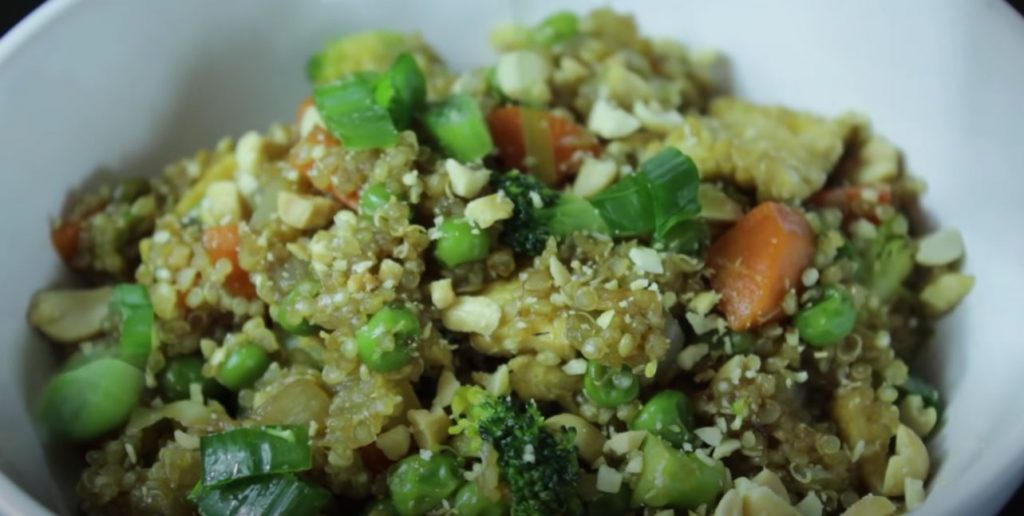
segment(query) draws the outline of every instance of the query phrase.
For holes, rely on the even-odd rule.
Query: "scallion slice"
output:
[[[551,234],[557,237],[564,237],[576,232],[582,232],[602,234],[608,233],[608,227],[598,210],[585,199],[574,195],[565,194],[561,197],[558,203],[550,212],[552,218],[548,224]]]
[[[576,14],[568,11],[560,11],[549,16],[532,29],[531,34],[532,39],[540,45],[549,46],[560,44],[576,36],[579,32],[579,20]]]
[[[373,83],[367,74],[357,74],[338,82],[316,87],[314,91],[314,100],[317,108],[330,132],[341,140],[345,147],[352,149],[365,149],[389,147],[397,143],[399,135],[388,109],[377,102]]]
[[[239,479],[259,475],[304,471],[312,467],[312,458],[307,426],[302,425],[293,426],[272,426],[249,428],[240,428],[202,437],[201,442],[201,450],[203,462],[203,484],[208,487],[216,486]]]
[[[190,499],[196,503],[199,513],[204,516],[225,516],[248,515],[275,516],[279,515],[298,516],[312,516],[317,515],[330,499],[330,493],[323,488],[309,484],[290,474],[242,479],[223,486],[205,486],[201,484],[190,494]]]
[[[404,130],[410,127],[414,114],[424,106],[426,101],[426,80],[414,57],[408,53],[402,53],[394,62],[387,74],[383,75],[377,84],[375,92],[376,101],[388,109],[393,123],[398,130]]]
[[[454,95],[443,101],[428,107],[425,118],[427,128],[447,154],[461,162],[471,162],[480,160],[493,150],[493,143],[487,125],[475,99],[467,94]]]
[[[112,303],[120,322],[120,355],[123,360],[140,368],[145,367],[156,337],[155,330],[155,319],[153,307],[146,287],[138,284],[120,284],[115,287]]]
[[[613,236],[618,237],[635,237],[651,234],[655,228],[655,208],[649,179],[643,175],[638,173],[626,176],[591,199],[591,202],[601,215]]]
[[[700,213],[699,193],[699,175],[696,166],[690,158],[674,148],[668,147],[641,164],[640,172],[650,180],[655,206],[655,240],[661,240],[679,223],[692,220]]]

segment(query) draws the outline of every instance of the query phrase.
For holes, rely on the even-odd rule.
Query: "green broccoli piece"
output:
[[[490,444],[498,454],[498,461],[501,477],[508,486],[512,496],[512,515],[517,516],[576,514],[582,512],[582,505],[577,494],[580,470],[572,431],[557,436],[544,426],[544,418],[534,401],[520,403],[509,397],[497,398],[476,387],[463,387],[457,392],[452,407],[457,421],[452,431]]]
[[[585,231],[599,233],[608,233],[608,228],[598,211],[587,201],[581,197],[560,194],[545,185],[536,177],[513,171],[493,177],[492,186],[495,190],[503,192],[515,205],[512,218],[504,221],[500,241],[516,252],[528,256],[535,256],[542,253],[550,237],[563,237],[578,231]]]

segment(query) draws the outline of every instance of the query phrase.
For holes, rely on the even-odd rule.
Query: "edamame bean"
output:
[[[382,307],[357,333],[358,354],[365,365],[374,372],[388,372],[401,368],[409,362],[412,356],[411,345],[419,335],[420,327],[417,317],[410,309],[404,306]]]
[[[94,439],[124,424],[136,406],[144,386],[143,374],[139,369],[119,359],[103,357],[89,361],[74,369],[60,373],[50,381],[44,392],[40,412],[42,421],[49,431],[62,438],[78,442]]]
[[[692,405],[685,393],[669,390],[658,393],[645,404],[630,424],[630,428],[634,430],[643,430],[658,436],[675,447],[680,448],[692,439],[691,431],[694,426],[694,418]]]
[[[681,510],[693,510],[703,505],[712,503],[726,487],[726,469],[720,461],[699,457],[694,453],[689,453],[674,449],[655,435],[647,435],[643,445],[643,468],[634,488],[633,504],[651,507],[669,507]]]
[[[639,381],[626,364],[614,370],[595,362],[590,362],[584,378],[584,394],[596,405],[608,408],[613,408],[631,401],[637,398],[640,388]]]
[[[283,329],[291,334],[305,336],[315,335],[320,331],[319,327],[311,323],[298,312],[297,305],[304,298],[309,299],[316,295],[320,287],[316,282],[307,280],[299,283],[294,286],[279,304],[275,305],[271,313],[274,319]]]
[[[250,386],[261,377],[270,364],[270,359],[265,349],[261,346],[251,343],[247,343],[239,346],[230,352],[221,367],[216,377],[221,384],[230,389],[236,391]]]
[[[480,260],[486,258],[490,251],[490,239],[486,233],[465,219],[452,219],[443,221],[439,228],[440,237],[436,244],[435,255],[446,267],[453,267],[466,263]]]
[[[853,329],[856,322],[856,310],[852,296],[844,289],[837,287],[826,288],[823,299],[798,314],[794,322],[802,339],[812,345],[820,347],[834,344],[846,337]]]
[[[400,461],[389,477],[387,483],[391,493],[391,499],[394,507],[401,516],[420,516],[438,507],[459,488],[463,482],[462,473],[454,457],[447,453],[434,453],[427,458],[419,454],[412,455]]]
[[[509,506],[500,500],[492,500],[482,493],[476,483],[472,482],[468,482],[457,492],[453,504],[456,513],[460,516],[504,516],[509,514]]]
[[[204,361],[201,356],[193,355],[172,357],[160,373],[158,379],[161,398],[166,402],[188,399],[190,395],[190,386],[194,383],[201,385],[203,394],[208,397],[216,395],[219,385],[211,378],[203,377],[202,372]]]

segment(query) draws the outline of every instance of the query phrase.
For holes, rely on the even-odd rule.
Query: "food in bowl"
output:
[[[857,114],[828,118],[781,107],[757,105],[728,95],[721,56],[641,36],[630,17],[599,9],[583,17],[559,12],[533,27],[508,26],[493,34],[499,57],[492,67],[455,74],[419,37],[382,30],[350,35],[330,43],[308,63],[313,92],[292,122],[228,139],[172,165],[160,177],[120,180],[76,197],[51,230],[55,250],[90,288],[43,290],[33,299],[29,319],[67,359],[42,396],[39,419],[50,436],[82,447],[87,464],[76,487],[85,513],[315,514],[321,512],[384,514],[616,514],[671,511],[725,514],[883,514],[915,508],[923,499],[931,464],[925,442],[941,422],[941,396],[907,366],[939,318],[970,291],[974,279],[958,271],[965,249],[955,229],[920,235],[910,216],[924,185],[905,170],[899,151]]]

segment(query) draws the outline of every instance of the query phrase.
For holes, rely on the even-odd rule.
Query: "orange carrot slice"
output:
[[[779,203],[765,202],[753,209],[711,245],[708,256],[708,264],[713,272],[711,284],[722,296],[719,306],[732,329],[742,331],[755,327],[781,316],[781,303],[789,289],[801,287],[800,279],[803,272],[810,264],[816,248],[815,235],[801,212]]]

